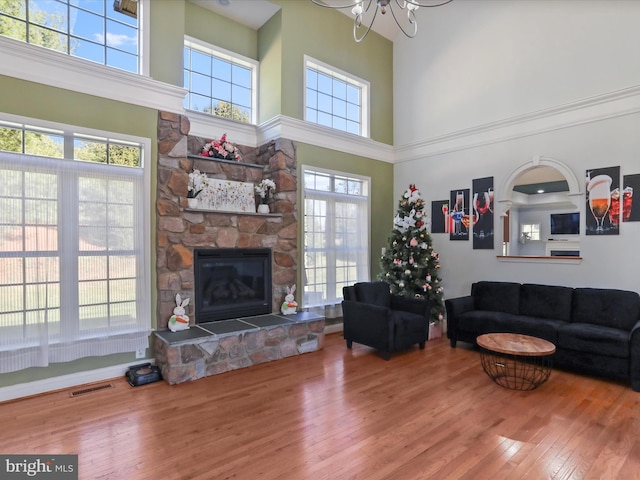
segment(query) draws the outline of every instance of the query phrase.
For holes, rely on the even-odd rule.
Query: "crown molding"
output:
[[[362,137],[286,116],[278,115],[258,126],[258,140],[260,144],[279,138],[284,138],[325,148],[394,164],[395,158],[393,146]]]
[[[0,37],[0,74],[53,87],[64,89],[150,108],[178,113],[183,112],[183,102],[186,92],[184,88],[157,81],[145,76],[127,72],[37,46],[32,45],[6,37]]]
[[[630,87],[594,96],[542,110],[476,126],[405,145],[396,147],[396,163],[408,161],[511,140],[576,126],[640,112],[640,84]]]

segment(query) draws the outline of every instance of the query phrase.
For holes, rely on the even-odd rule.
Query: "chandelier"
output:
[[[419,7],[436,7],[444,5],[451,2],[453,0],[435,0],[430,2],[427,0],[353,0],[346,4],[336,5],[337,0],[311,0],[311,2],[319,6],[336,9],[344,9],[351,8],[351,12],[354,16],[354,24],[353,33],[355,42],[361,42],[367,35],[371,29],[379,10],[384,16],[389,10],[397,26],[407,37],[412,38],[417,34],[417,22],[415,14]],[[358,36],[361,28],[365,28],[362,34]],[[400,21],[395,11],[398,11],[398,15],[402,15]]]

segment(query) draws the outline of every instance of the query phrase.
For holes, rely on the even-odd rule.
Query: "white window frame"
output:
[[[132,72],[114,67],[110,66],[105,63],[96,62],[82,57],[73,56],[68,52],[62,52],[55,50],[51,50],[41,46],[25,41],[14,39],[12,40],[29,45],[35,48],[40,48],[61,55],[104,67],[110,69],[131,74],[148,76],[149,72],[149,47],[148,49],[150,35],[149,28],[145,28],[149,23],[149,0],[136,0],[138,9],[136,18],[138,23],[136,31],[137,41],[137,72]],[[110,0],[105,1],[105,8],[112,8],[113,2]],[[68,32],[62,34],[68,39],[71,34]],[[106,11],[102,18],[106,20]]]
[[[348,280],[351,284],[360,281],[368,281],[370,277],[370,254],[371,248],[370,235],[371,213],[371,177],[364,176],[305,165],[302,165],[302,182],[303,188],[302,195],[303,199],[302,204],[303,234],[306,238],[305,224],[307,212],[306,207],[307,196],[323,197],[331,200],[350,199],[366,196],[366,204],[367,214],[365,231],[361,233],[365,243],[362,247],[365,251],[362,255],[363,260],[356,265],[357,271],[356,278]],[[306,173],[318,173],[333,177],[339,177],[361,181],[366,185],[367,190],[366,194],[358,196],[330,191],[314,190],[310,193],[305,186],[304,177]],[[327,298],[315,299],[307,290],[307,284],[303,285],[304,307],[330,306],[339,303],[342,299],[341,292],[336,291],[336,297],[327,294],[340,283],[336,277],[336,249],[329,249],[326,271],[327,277],[325,287]],[[306,241],[303,237],[302,245],[303,255],[303,276],[307,276],[307,250]],[[327,222],[326,240],[332,241],[335,232],[333,223]],[[331,213],[327,212],[326,218],[331,220]]]
[[[520,233],[521,237],[526,238],[526,241],[541,241],[540,233],[541,235],[540,227],[540,223],[534,223],[522,223],[520,226]]]
[[[370,84],[369,82],[354,75],[322,62],[308,55],[304,55],[303,82],[303,104],[304,120],[315,125],[320,125],[312,121],[307,118],[307,72],[309,68],[314,69],[352,85],[360,89],[361,94],[360,117],[360,136],[370,138]],[[339,131],[344,133],[353,134],[349,132],[331,127],[324,127]]]
[[[76,336],[76,341],[78,346],[75,350],[65,343],[60,343],[58,337],[53,337],[50,342],[50,359],[38,365],[29,365],[28,354],[17,352],[14,359],[11,351],[0,351],[1,362],[5,364],[1,371],[13,371],[32,366],[45,366],[52,363],[90,356],[129,352],[148,347],[148,336],[151,330],[151,307],[152,289],[151,285],[150,216],[150,171],[151,139],[126,135],[7,114],[0,114],[0,121],[30,130],[63,132],[65,159],[50,159],[42,156],[42,161],[34,160],[45,168],[50,162],[54,171],[53,164],[59,162],[68,163],[65,167],[71,175],[78,176],[88,175],[102,167],[118,169],[121,173],[126,169],[135,168],[141,171],[143,189],[141,195],[142,201],[136,212],[138,223],[142,223],[141,242],[142,248],[135,250],[141,274],[136,299],[139,311],[149,312],[148,329],[140,332],[129,331],[135,335],[126,339],[127,330],[106,331],[99,348],[88,348],[85,342],[91,342],[93,337],[77,337],[77,325],[74,329],[73,320],[65,323],[65,332]],[[137,145],[141,147],[140,167],[128,167],[117,165],[105,165],[92,162],[72,161],[74,135],[104,139],[115,143]],[[61,260],[77,265],[78,256],[68,257],[69,251],[65,244],[58,244],[58,255]],[[77,273],[66,274],[60,271],[60,282],[76,281]],[[59,230],[66,231],[64,219],[59,219]],[[77,174],[73,172],[73,162],[78,162],[79,169]],[[24,344],[25,352],[35,348],[31,344]],[[67,193],[64,193],[58,201],[68,198]],[[26,155],[19,153],[15,155]]]
[[[233,64],[234,63],[243,67],[250,69],[251,73],[251,113],[250,124],[256,125],[258,120],[258,89],[259,67],[259,62],[250,58],[208,43],[198,39],[185,35],[184,40],[184,46],[201,51],[201,52],[218,58]],[[187,85],[183,87],[187,90],[187,94],[191,93]],[[186,111],[192,111],[192,110],[185,108]],[[225,117],[216,117],[220,119]]]

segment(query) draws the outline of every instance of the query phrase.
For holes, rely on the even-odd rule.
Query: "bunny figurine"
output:
[[[286,289],[287,293],[284,301],[281,307],[282,314],[286,315],[295,314],[297,311],[297,303],[295,300],[294,294],[296,289],[295,283],[292,287],[287,287]]]
[[[189,318],[185,312],[185,308],[189,303],[190,299],[186,297],[183,301],[179,293],[176,296],[176,306],[173,311],[174,315],[171,316],[168,323],[168,328],[173,332],[189,329]]]

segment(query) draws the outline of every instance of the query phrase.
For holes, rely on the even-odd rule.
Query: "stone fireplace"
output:
[[[158,330],[165,329],[175,306],[175,294],[180,293],[182,297],[194,298],[193,251],[198,248],[269,248],[272,252],[272,311],[278,311],[288,287],[296,282],[297,252],[297,182],[295,145],[292,141],[281,139],[253,148],[237,145],[243,158],[237,162],[217,161],[198,156],[200,149],[210,139],[189,136],[190,122],[186,116],[160,111],[158,121],[158,168],[156,213],[157,233],[158,323]],[[233,212],[206,212],[189,210],[187,204],[188,176],[195,168],[213,178],[245,182],[257,183],[264,178],[272,178],[277,185],[271,208],[272,214],[264,215]],[[224,132],[212,132],[211,138],[219,138]],[[192,300],[188,316],[195,316]]]
[[[322,348],[325,322],[323,317],[306,312],[286,316],[278,314],[288,286],[296,283],[297,249],[297,183],[295,143],[282,138],[254,148],[237,145],[242,155],[241,161],[219,161],[199,156],[200,149],[210,138],[201,138],[189,135],[190,123],[186,116],[160,111],[158,119],[158,169],[156,214],[157,236],[157,257],[158,317],[154,344],[155,360],[168,383],[178,383],[307,352]],[[226,313],[217,318],[198,319],[200,309],[194,309],[202,292],[197,289],[194,267],[194,252],[221,249],[269,250],[271,262],[271,279],[266,309],[262,315],[252,312]],[[269,214],[195,210],[188,207],[187,197],[189,174],[195,169],[216,179],[256,183],[265,178],[270,178],[277,184]],[[189,330],[171,332],[166,328],[174,309],[176,293],[192,300],[187,311],[192,325]],[[212,132],[212,138],[220,138],[224,132]]]

